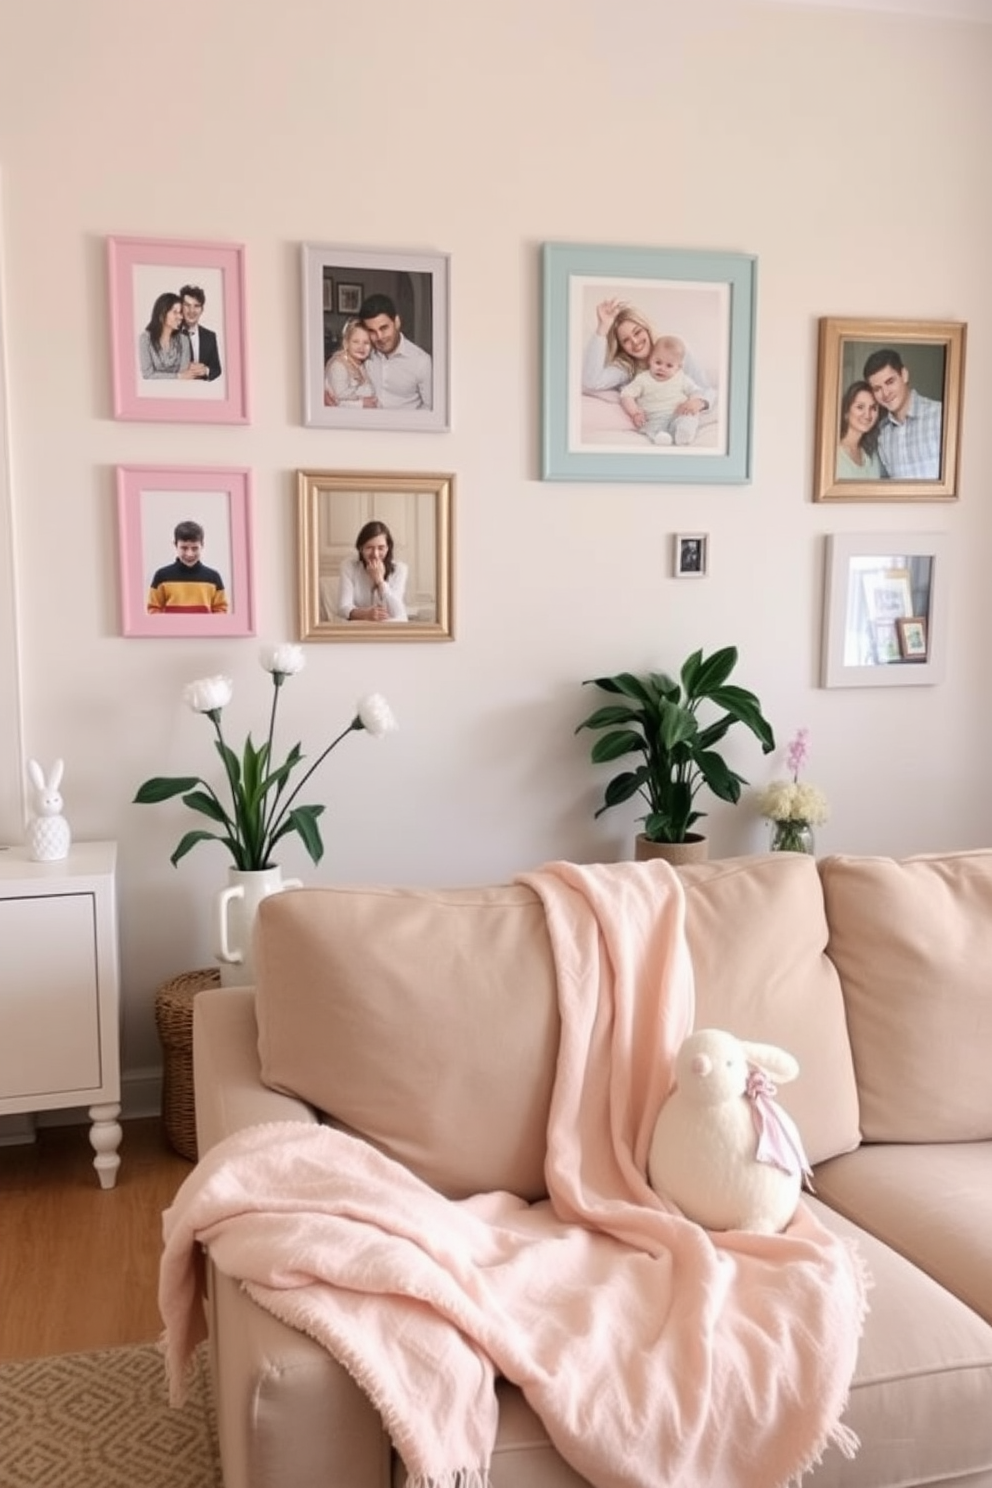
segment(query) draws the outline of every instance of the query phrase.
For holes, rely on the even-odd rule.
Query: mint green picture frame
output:
[[[543,314],[541,479],[554,481],[686,484],[747,484],[752,474],[752,392],[756,305],[757,258],[753,255],[705,251],[547,243],[543,245]],[[714,394],[691,448],[656,446],[634,428],[619,406],[619,389],[584,389],[583,355],[596,331],[595,303],[616,298],[643,311],[656,333],[678,335],[694,358],[704,356]]]

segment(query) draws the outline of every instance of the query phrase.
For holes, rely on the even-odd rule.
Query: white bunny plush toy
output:
[[[68,857],[71,843],[70,826],[63,814],[63,799],[59,789],[63,774],[63,760],[56,760],[47,779],[39,763],[32,758],[28,763],[28,772],[34,789],[33,804],[34,815],[27,828],[27,844],[31,857],[38,861],[56,861]]]
[[[659,1112],[649,1151],[648,1179],[656,1194],[674,1203],[686,1217],[715,1232],[738,1229],[771,1234],[785,1229],[796,1212],[804,1178],[809,1178],[810,1170],[795,1123],[773,1099],[776,1088],[769,1077],[784,1083],[795,1078],[800,1070],[794,1057],[773,1045],[744,1042],[722,1029],[701,1029],[686,1037],[675,1060],[676,1084]]]

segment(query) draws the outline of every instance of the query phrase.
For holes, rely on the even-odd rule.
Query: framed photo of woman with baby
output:
[[[822,319],[819,323],[818,387],[814,501],[910,502],[958,499],[959,493],[959,456],[966,325],[956,322]]]
[[[108,240],[109,294],[114,418],[129,420],[210,423],[248,423],[248,406],[245,326],[244,249],[240,244],[111,236]]]
[[[757,259],[746,254],[548,243],[543,248],[543,391],[542,478],[551,480],[622,481],[687,484],[747,483],[751,478],[753,353]]]

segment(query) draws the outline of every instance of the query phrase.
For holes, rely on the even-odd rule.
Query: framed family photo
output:
[[[245,314],[244,250],[243,245],[130,237],[108,238],[111,350],[114,418],[129,420],[218,423],[248,423],[248,407]]]
[[[815,501],[927,501],[956,499],[959,495],[959,461],[966,326],[958,322],[823,319],[819,321],[818,384],[814,494]]]
[[[449,259],[445,254],[379,252],[306,244],[302,248],[304,383],[304,423],[309,426],[384,431],[406,430],[441,431],[449,429]]]
[[[249,636],[255,634],[252,563],[251,474],[247,468],[125,465],[117,467],[117,488],[122,635],[131,637],[164,638]]]
[[[543,248],[543,385],[542,478],[552,480],[687,483],[746,483],[751,476],[752,388],[757,259],[745,254],[548,243]]]
[[[948,537],[942,533],[833,534],[827,537],[822,662],[823,687],[878,686],[933,684],[944,679],[946,640]]]
[[[454,476],[450,474],[302,471],[297,472],[299,629],[301,640],[338,642],[361,641],[386,642],[445,641],[453,639],[452,601],[454,576],[453,529]]]

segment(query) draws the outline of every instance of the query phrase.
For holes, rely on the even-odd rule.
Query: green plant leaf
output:
[[[680,744],[692,740],[698,733],[698,724],[692,713],[683,706],[665,700],[662,705],[660,718],[659,741],[663,751],[672,751]]]
[[[303,757],[300,746],[296,743],[290,751],[285,761],[274,769],[267,775],[262,783],[261,792],[266,795],[275,786],[277,798],[281,792],[292,771]]]
[[[238,789],[241,779],[241,765],[237,755],[226,743],[219,739],[214,739],[214,745],[224,763],[225,769],[232,784],[232,789]]]
[[[204,791],[195,791],[183,797],[183,804],[227,826],[231,825],[228,816],[216,798]]]
[[[678,702],[681,695],[681,689],[678,683],[667,674],[663,673],[650,673],[648,678],[651,688],[659,699],[666,698],[670,701]]]
[[[156,777],[145,782],[141,785],[133,799],[133,803],[144,804],[164,801],[191,789],[195,786],[203,783],[199,777]]]
[[[711,697],[714,690],[722,685],[738,663],[738,650],[734,647],[727,647],[713,653],[707,658],[703,658],[701,652],[696,652],[685,664],[682,671],[683,685],[688,696],[695,698]],[[691,675],[691,686],[686,674]]]
[[[245,866],[240,859],[240,851],[237,843],[229,835],[221,835],[203,830],[193,830],[184,835],[170,858],[174,866],[196,845],[200,842],[214,840],[224,843],[230,849],[238,867]]]
[[[614,806],[629,799],[639,791],[645,783],[648,773],[646,765],[634,771],[623,772],[612,779],[608,784],[604,793],[604,805],[600,810]]]
[[[636,751],[646,753],[648,747],[643,737],[631,730],[625,729],[607,734],[595,740],[591,748],[590,756],[593,763],[604,763],[611,762],[629,753]]]
[[[643,703],[649,703],[653,701],[653,696],[646,682],[630,673],[621,673],[609,678],[589,679],[582,685],[594,685],[609,693],[619,693]]]
[[[752,692],[733,686],[726,686],[715,690],[711,695],[711,700],[717,705],[725,708],[732,717],[746,726],[761,742],[763,752],[767,754],[775,748],[774,734],[771,726],[761,713],[758,699]]]
[[[742,785],[748,783],[745,779],[727,766],[724,760],[718,754],[704,752],[697,756],[696,761],[700,772],[708,787],[719,799],[734,803],[739,800]]]
[[[250,809],[255,809],[261,794],[260,787],[264,768],[268,753],[268,744],[263,745],[258,751],[253,747],[250,732],[246,739],[243,752],[242,780],[246,801]]]
[[[594,729],[612,726],[616,724],[621,724],[631,720],[636,720],[641,717],[641,710],[634,709],[629,706],[617,704],[603,706],[578,725],[574,732],[577,733],[585,728]]]
[[[322,805],[298,806],[288,813],[285,820],[273,835],[271,841],[272,846],[285,835],[295,832],[299,835],[308,853],[315,865],[320,862],[324,851],[321,834],[316,820],[326,808]]]
[[[736,720],[731,714],[725,713],[699,731],[696,742],[696,746],[699,751],[708,750],[716,743],[725,737],[729,730]]]

